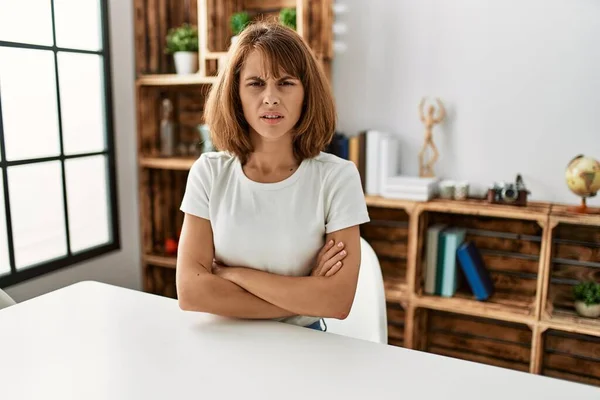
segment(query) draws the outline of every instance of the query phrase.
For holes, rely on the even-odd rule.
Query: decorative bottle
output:
[[[174,136],[174,124],[172,120],[172,116],[173,106],[171,100],[167,98],[162,101],[162,116],[160,126],[160,152],[161,156],[166,157],[170,157],[174,156],[175,139]]]

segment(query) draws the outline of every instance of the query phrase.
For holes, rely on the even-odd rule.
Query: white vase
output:
[[[575,307],[578,314],[585,317],[592,318],[596,318],[600,316],[600,304],[597,304],[587,305],[582,301],[575,301]]]
[[[231,42],[231,46],[235,45],[235,42],[236,44],[239,38],[239,36],[237,35],[233,36],[232,36],[230,40]]]
[[[179,74],[192,74],[198,71],[198,52],[180,51],[174,53],[174,58],[176,73]]]

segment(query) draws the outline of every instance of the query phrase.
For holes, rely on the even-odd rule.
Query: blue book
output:
[[[485,266],[480,254],[475,245],[471,242],[465,242],[458,248],[457,253],[459,264],[470,287],[476,299],[481,301],[486,300],[494,293],[493,284],[489,272]]]
[[[463,242],[466,235],[466,230],[462,228],[451,228],[441,233],[443,248],[443,266],[441,296],[448,297],[452,297],[456,292],[459,285],[459,269],[457,261],[457,250]]]

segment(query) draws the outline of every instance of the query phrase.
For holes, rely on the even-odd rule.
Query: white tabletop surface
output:
[[[0,311],[0,399],[86,399],[324,399],[484,399],[488,400],[545,399],[600,399],[600,388],[400,348],[363,341],[275,322],[231,320],[205,314],[180,311],[175,300],[94,282],[82,282],[16,305]]]

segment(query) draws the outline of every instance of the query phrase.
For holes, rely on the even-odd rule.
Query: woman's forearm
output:
[[[224,278],[236,284],[260,298],[270,303],[299,315],[343,319],[348,315],[354,298],[354,291],[345,289],[352,288],[338,279],[344,279],[339,275],[328,277],[311,276],[307,277],[294,277],[278,275],[248,268],[224,267],[221,274]]]
[[[250,293],[232,282],[210,273],[202,269],[178,277],[178,297],[180,306],[182,310],[204,312],[227,317],[255,319],[266,319],[286,317],[296,315],[294,313],[274,305]]]

